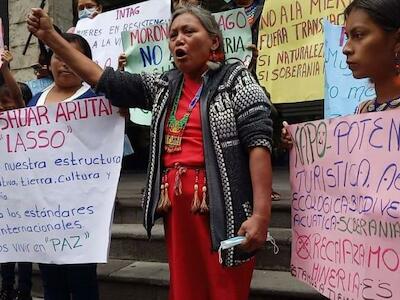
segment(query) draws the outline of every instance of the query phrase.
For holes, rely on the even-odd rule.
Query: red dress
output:
[[[195,183],[197,174],[199,189],[199,197],[202,198],[202,188],[204,184],[204,159],[200,113],[200,103],[197,103],[190,116],[182,137],[182,148],[181,152],[168,153],[164,152],[163,157],[164,166],[168,171],[166,176],[169,184],[168,194],[172,206],[165,218],[165,228],[170,274],[170,285],[169,300],[243,300],[248,299],[250,283],[254,267],[254,259],[237,267],[223,267],[219,262],[217,252],[212,252],[212,248],[208,214],[195,214],[191,212]],[[190,102],[201,85],[189,79],[185,78],[182,94],[175,117],[179,120],[186,112]],[[182,183],[182,195],[176,195],[174,187],[176,182],[177,164],[185,171],[179,176]]]

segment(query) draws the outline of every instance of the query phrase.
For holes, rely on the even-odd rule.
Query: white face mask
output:
[[[93,15],[97,10],[97,8],[95,7],[91,8],[84,8],[84,9],[79,11],[78,14],[79,21],[80,20],[86,18],[91,18]]]
[[[247,239],[243,236],[237,236],[230,239],[226,240],[220,242],[220,246],[218,250],[219,259],[219,263],[222,264],[222,251],[241,244]],[[276,243],[275,240],[269,232],[267,232],[267,237],[266,242],[270,242],[274,247],[273,251],[275,255],[279,253],[279,248]]]

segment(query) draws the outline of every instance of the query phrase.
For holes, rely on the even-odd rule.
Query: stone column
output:
[[[33,36],[28,49],[26,55],[22,55],[24,47],[29,35],[26,24],[26,18],[32,6],[39,7],[41,0],[9,0],[9,34],[10,48],[14,56],[14,60],[11,64],[12,69],[18,81],[27,81],[35,78],[33,70],[30,66],[37,63],[39,52],[37,39]],[[58,0],[47,0],[45,8],[53,19],[55,24],[62,30],[65,31],[72,26],[72,1]]]
[[[65,32],[73,25],[73,21],[72,0],[48,0],[49,4],[48,9],[49,15],[52,16],[55,25],[56,25],[64,32]]]

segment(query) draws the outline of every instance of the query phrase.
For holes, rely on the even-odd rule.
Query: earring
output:
[[[225,58],[224,52],[220,50],[214,49],[212,49],[210,50],[209,59],[206,65],[210,68],[208,69],[214,70],[218,69],[222,64]]]
[[[216,62],[216,51],[215,49],[211,49],[209,57],[209,61]]]
[[[396,52],[395,55],[395,66],[396,74],[399,75],[400,75],[400,53],[398,52]]]
[[[225,55],[224,55],[223,51],[217,51],[217,49],[211,49],[210,55],[209,57],[209,61],[213,62],[220,63],[225,59]]]

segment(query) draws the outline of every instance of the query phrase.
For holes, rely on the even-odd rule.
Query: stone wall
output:
[[[26,81],[34,78],[33,70],[30,66],[38,62],[37,61],[39,52],[37,39],[33,36],[25,57],[22,53],[29,34],[26,25],[26,17],[30,11],[32,5],[40,6],[40,0],[9,0],[9,34],[10,48],[14,56],[14,59],[11,66],[17,80],[20,81]],[[50,0],[46,2],[46,8],[53,19],[55,24],[63,30],[65,31],[72,26],[72,1],[66,0]]]

